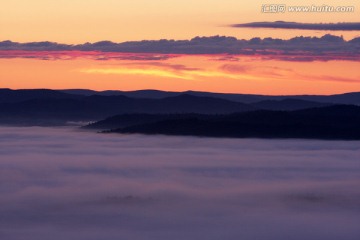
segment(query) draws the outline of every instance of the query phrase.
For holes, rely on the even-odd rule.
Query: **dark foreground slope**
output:
[[[303,110],[289,112],[281,111],[258,111],[226,115],[222,115],[210,118],[193,116],[163,120],[130,126],[110,131],[110,132],[127,133],[156,134],[195,136],[218,137],[257,138],[295,138],[318,139],[331,139],[360,140],[360,107],[347,105],[337,105],[328,107]]]
[[[124,114],[118,115],[101,120],[87,125],[82,127],[84,129],[107,130],[123,128],[131,126],[146,124],[159,122],[168,120],[191,119],[195,118],[196,119],[203,119],[207,120],[219,118],[217,117],[225,115],[216,115],[198,114],[194,113],[182,114],[150,114],[136,113],[134,114]]]

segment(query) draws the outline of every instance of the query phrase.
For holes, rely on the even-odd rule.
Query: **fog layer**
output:
[[[0,128],[0,238],[8,240],[39,240],[43,239],[62,240],[116,240],[120,239],[143,240],[153,239],[192,240],[236,240],[276,240],[280,239],[303,240],[339,239],[360,240],[360,142],[330,141],[237,139],[217,139],[205,138],[99,134],[79,131],[71,128]]]

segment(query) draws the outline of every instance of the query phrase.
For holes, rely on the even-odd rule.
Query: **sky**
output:
[[[233,25],[246,23],[283,21],[313,24],[350,23],[360,22],[359,12],[360,6],[359,1],[351,0],[342,1],[296,0],[270,2],[274,4],[284,4],[288,6],[354,6],[354,12],[326,12],[316,13],[302,12],[266,13],[262,12],[263,6],[267,2],[256,0],[249,1],[229,0],[171,0],[167,1],[159,0],[61,0],[57,1],[45,0],[3,0],[0,9],[0,42],[7,40],[23,43],[48,41],[65,44],[77,44],[92,43],[105,40],[117,42],[168,39],[189,40],[197,36],[229,36],[248,40],[255,37],[289,39],[300,36],[320,37],[326,34],[341,36],[347,41],[360,36],[360,30],[356,28],[349,31],[345,29],[341,31],[273,28],[235,27]],[[350,52],[356,55],[353,59],[331,59],[327,61],[316,59],[310,61],[274,59],[269,60],[259,57],[237,56],[237,61],[223,60],[220,53],[214,56],[185,53],[175,57],[151,61],[128,59],[105,61],[88,57],[89,54],[84,52],[75,58],[67,59],[45,60],[43,53],[32,49],[10,49],[15,50],[33,51],[34,56],[30,57],[25,52],[9,58],[9,52],[0,51],[0,87],[13,88],[51,88],[55,89],[74,88],[90,88],[96,90],[104,90],[108,89],[121,90],[155,89],[177,91],[194,90],[203,91],[272,94],[327,94],[356,91],[360,89],[359,61],[355,60],[360,58],[359,50],[341,52],[342,57]],[[306,51],[301,49],[299,59]],[[184,69],[177,68],[173,65],[181,65]],[[234,68],[244,70],[234,72]],[[64,55],[74,55],[72,52]]]
[[[40,41],[44,40],[67,43],[79,43],[109,40],[117,42],[148,39],[187,39],[197,36],[228,35],[246,39],[254,37],[276,37],[287,38],[303,34],[303,31],[263,31],[243,29],[234,29],[225,26],[231,24],[261,21],[275,21],[280,20],[315,23],[324,22],[358,22],[360,18],[358,12],[348,13],[292,13],[270,14],[261,12],[262,4],[270,3],[262,0],[241,1],[237,0],[171,0],[167,1],[159,0],[62,0],[55,1],[48,0],[2,0],[0,12],[0,20],[1,38],[21,42]],[[270,2],[275,4],[302,5],[313,5],[354,6],[360,10],[360,3],[356,0],[333,1],[319,0],[275,0]],[[310,32],[306,34],[318,35],[323,33]],[[360,35],[358,32],[349,34],[349,36]]]

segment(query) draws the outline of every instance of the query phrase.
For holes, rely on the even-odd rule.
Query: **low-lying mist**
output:
[[[120,239],[143,240],[147,239],[198,240],[277,240],[282,239],[305,240],[356,240],[360,239],[360,141],[352,141],[229,139],[103,134],[80,131],[73,128],[24,128],[2,127],[0,131],[0,238],[6,240],[37,240],[41,239],[64,240],[116,240]]]

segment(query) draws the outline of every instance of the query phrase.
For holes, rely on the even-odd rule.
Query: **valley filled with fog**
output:
[[[283,239],[300,240],[337,239],[355,240],[360,239],[360,141],[281,140],[180,137],[113,134],[101,134],[68,127],[49,128],[37,127],[0,127],[0,238],[8,240],[28,239],[76,240],[121,239],[141,240],[156,239],[190,240],[194,239],[221,240],[272,240]]]

